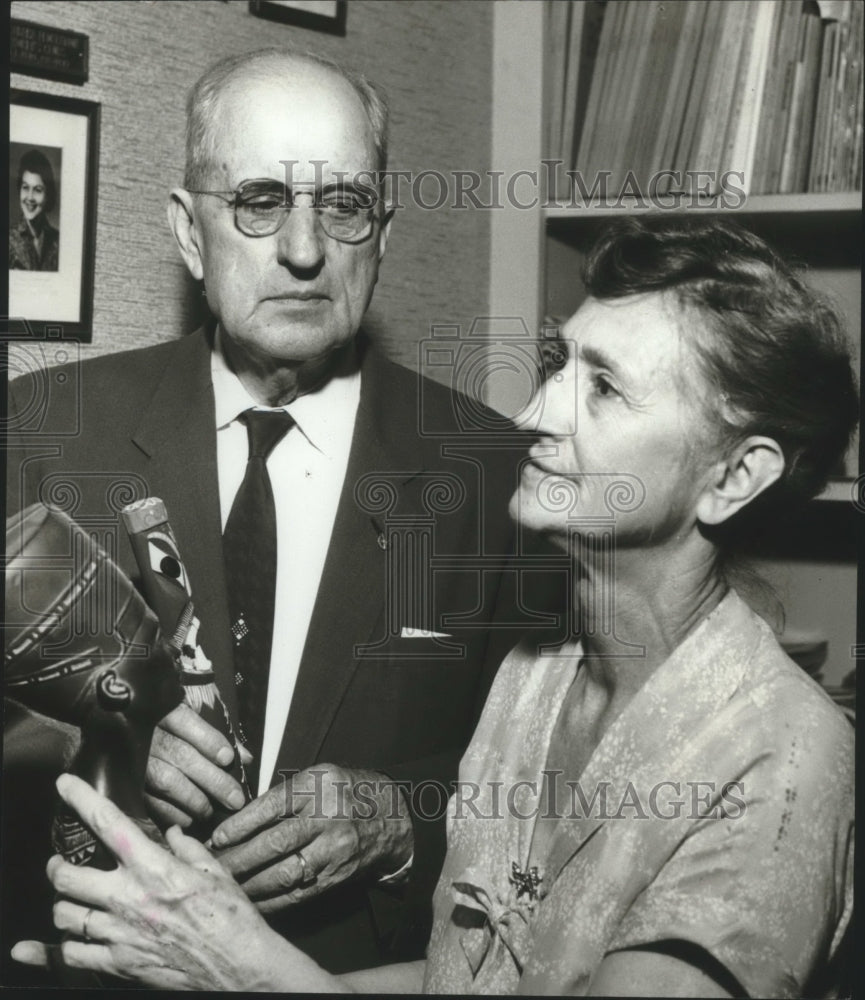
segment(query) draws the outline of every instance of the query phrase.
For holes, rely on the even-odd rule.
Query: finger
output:
[[[214,847],[220,849],[244,840],[259,830],[270,825],[287,815],[285,804],[285,793],[283,788],[278,786],[255,799],[219,825],[213,832],[211,840]]]
[[[155,762],[160,760],[171,767],[167,772],[155,775],[166,787],[162,789],[169,800],[185,809],[188,802],[190,811],[200,812],[202,808],[202,792],[208,799],[215,799],[230,808],[241,808],[245,802],[245,796],[239,782],[220,766],[211,762],[197,748],[187,741],[171,734],[157,729],[154,733],[148,770],[153,762],[158,773],[161,769]]]
[[[73,865],[58,855],[54,855],[47,864],[46,872],[56,891],[64,896],[70,897],[79,902],[106,909],[109,903],[116,874],[89,867]]]
[[[194,819],[204,820],[210,817],[213,811],[210,801],[205,794],[176,767],[162,759],[152,756],[148,759],[146,774],[146,785],[154,801],[162,803],[160,810],[166,813],[170,810],[179,813],[186,811]]]
[[[175,825],[185,828],[191,825],[194,818],[172,804],[149,794],[145,793],[145,799],[147,803],[149,812],[162,828]]]
[[[309,849],[305,849],[303,862],[297,853],[293,853],[282,861],[253,876],[242,883],[242,887],[249,898],[258,901],[295,892],[297,890],[310,890],[318,886],[317,870],[309,859]]]
[[[306,821],[294,819],[289,819],[263,830],[251,839],[219,853],[219,861],[233,875],[253,873],[281,861],[300,848],[309,844],[316,835],[313,825]]]
[[[16,942],[11,951],[11,957],[15,960],[23,964],[47,968],[49,967],[48,956],[48,946],[40,942],[31,940]]]
[[[110,947],[101,943],[66,940],[59,946],[63,962],[67,967],[88,969],[98,973],[126,978],[113,961]]]
[[[320,880],[312,885],[305,888],[297,887],[287,894],[280,895],[254,900],[255,908],[263,915],[275,914],[287,909],[297,906],[326,891],[336,883],[324,880]],[[247,887],[243,886],[245,892]]]
[[[144,985],[159,989],[174,990],[187,990],[198,988],[184,969],[172,967],[169,960],[142,953],[140,948],[68,940],[57,946],[49,946],[59,950],[62,956],[61,965],[71,968],[83,968],[102,975],[130,980],[135,979]]]
[[[54,923],[57,929],[68,932],[83,940],[115,943],[133,943],[140,937],[140,933],[113,915],[102,910],[80,905],[68,900],[61,899],[54,904],[53,913]]]
[[[227,874],[219,862],[202,843],[191,837],[184,835],[177,826],[169,828],[166,832],[166,840],[172,852],[178,859],[203,871],[219,874]]]
[[[159,727],[193,746],[200,753],[213,763],[222,766],[230,764],[234,758],[234,751],[231,744],[224,734],[213,727],[187,705],[181,704],[161,720]]]
[[[164,848],[152,842],[133,821],[123,814],[115,805],[80,778],[67,773],[59,776],[56,782],[58,793],[65,802],[74,809],[99,840],[123,863],[130,866],[135,865],[154,866],[158,869],[164,868],[164,863],[168,855]]]
[[[246,766],[250,765],[255,760],[254,755],[241,743],[239,741],[237,746],[239,753],[241,762]]]

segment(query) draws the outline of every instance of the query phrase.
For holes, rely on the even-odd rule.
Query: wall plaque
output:
[[[84,84],[88,79],[89,40],[88,35],[13,18],[10,23],[10,70],[33,76],[75,84]]]

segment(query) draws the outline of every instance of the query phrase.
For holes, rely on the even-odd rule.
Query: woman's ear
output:
[[[189,271],[196,280],[203,280],[204,275],[203,258],[195,224],[192,195],[183,188],[175,188],[171,192],[167,208],[168,221]]]
[[[728,519],[780,478],[785,468],[784,454],[777,442],[767,437],[752,436],[739,443],[730,455],[713,465],[709,475],[709,481],[698,499],[696,510],[697,519],[704,524],[719,524]]]

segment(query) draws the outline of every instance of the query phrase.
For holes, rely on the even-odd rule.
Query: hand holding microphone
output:
[[[165,823],[177,823],[204,839],[216,825],[252,798],[243,765],[249,755],[236,738],[227,711],[216,686],[212,668],[199,639],[200,622],[196,616],[187,573],[163,501],[153,496],[129,505],[122,514],[141,575],[141,591],[156,614],[177,663],[184,692],[184,703],[164,718],[155,732],[147,774],[148,801],[153,812]]]

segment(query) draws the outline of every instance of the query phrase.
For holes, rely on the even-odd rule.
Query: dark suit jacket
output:
[[[506,510],[522,444],[510,436],[510,445],[462,432],[454,396],[447,390],[381,358],[372,348],[364,350],[360,400],[347,473],[276,769],[302,769],[320,761],[373,768],[422,788],[415,798],[415,860],[408,886],[399,890],[352,884],[274,920],[275,926],[333,971],[380,963],[383,958],[416,957],[426,935],[428,902],[444,851],[443,812],[445,794],[431,783],[451,781],[496,667],[513,633],[491,649],[487,626],[501,597],[502,564],[513,534]],[[151,494],[164,499],[187,569],[202,628],[200,635],[230,710],[235,710],[215,454],[215,424],[208,335],[201,330],[189,337],[19,379],[10,388],[8,514],[37,498],[58,504],[115,548],[121,565],[134,579],[137,574],[130,548],[117,521],[117,511],[132,499]],[[455,639],[399,638],[403,626],[448,633]],[[427,540],[413,549],[405,534]],[[418,567],[425,558],[433,564],[425,575]],[[421,575],[431,586],[418,592]]]

